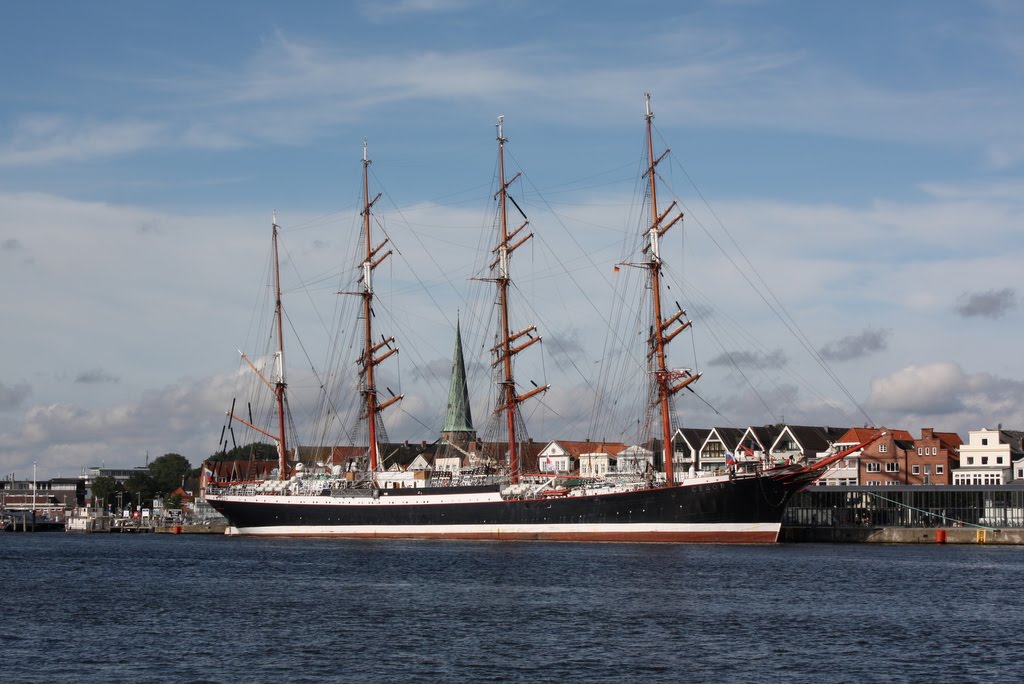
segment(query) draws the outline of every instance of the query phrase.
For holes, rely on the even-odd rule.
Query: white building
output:
[[[1024,432],[988,428],[969,432],[969,441],[960,447],[960,467],[953,470],[953,485],[1004,485],[1014,480],[1016,462],[1024,463]],[[1022,465],[1018,477],[1024,476],[1024,465]]]
[[[541,473],[562,474],[568,473],[572,470],[573,460],[572,453],[556,441],[552,441],[538,454],[538,468]]]
[[[580,475],[584,477],[596,477],[601,478],[616,472],[616,455],[607,453],[586,453],[580,455]]]
[[[654,468],[654,453],[650,450],[638,445],[634,445],[624,449],[617,454],[617,470],[618,474],[643,474]]]

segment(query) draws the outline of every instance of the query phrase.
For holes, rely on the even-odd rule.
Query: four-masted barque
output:
[[[645,231],[642,262],[619,264],[646,270],[652,304],[648,354],[654,415],[660,417],[661,474],[629,481],[576,478],[569,482],[550,477],[527,477],[521,473],[519,404],[549,388],[538,385],[520,395],[513,374],[513,356],[540,340],[533,325],[514,333],[509,319],[510,257],[533,233],[521,234],[528,222],[510,230],[508,220],[509,186],[519,177],[505,178],[503,119],[498,121],[498,236],[490,277],[481,279],[495,284],[498,322],[492,365],[496,370],[498,391],[495,414],[504,425],[500,467],[473,479],[411,478],[381,469],[378,439],[379,413],[402,397],[380,398],[375,385],[375,366],[398,351],[391,337],[377,337],[373,329],[373,272],[391,252],[381,253],[387,242],[374,246],[370,217],[375,200],[370,199],[367,169],[369,162],[364,145],[362,235],[365,251],[360,271],[361,291],[352,294],[362,297],[363,346],[359,362],[362,411],[368,440],[364,472],[354,473],[334,464],[318,471],[289,463],[285,427],[285,390],[279,277],[275,278],[278,346],[274,381],[263,379],[277,400],[278,433],[263,430],[231,413],[228,420],[239,420],[274,440],[280,455],[276,478],[258,481],[209,483],[205,500],[228,519],[230,534],[403,538],[636,542],[775,542],[778,536],[783,512],[790,498],[853,448],[811,465],[736,464],[725,473],[690,476],[673,472],[672,396],[696,381],[701,375],[668,366],[668,343],[690,324],[681,308],[667,317],[662,310],[662,236],[683,219],[674,202],[662,211],[658,205],[657,166],[667,152],[655,158],[649,95],[646,106],[646,180],[651,220]],[[276,261],[277,225],[274,232]]]

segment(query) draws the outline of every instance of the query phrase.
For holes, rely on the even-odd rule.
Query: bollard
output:
[[[944,529],[936,529],[935,542],[938,544],[946,544],[947,531]]]

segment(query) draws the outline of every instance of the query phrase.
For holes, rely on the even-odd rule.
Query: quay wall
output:
[[[224,534],[226,530],[226,522],[212,522],[210,523],[205,523],[170,525],[158,526],[153,530],[158,533],[171,534]]]
[[[939,528],[883,527],[866,527],[782,526],[778,541],[786,543],[878,543],[901,544],[974,544],[1019,545],[1024,544],[1024,528],[996,529],[984,529],[961,527]]]

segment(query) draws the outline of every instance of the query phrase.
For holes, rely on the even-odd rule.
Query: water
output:
[[[0,534],[0,681],[6,682],[436,682],[440,681],[731,682],[1012,682],[1022,678],[1015,643],[1024,604],[1019,582],[1024,563],[1024,549],[1014,547],[846,545],[717,546],[262,539],[180,535],[74,535],[52,534]]]

